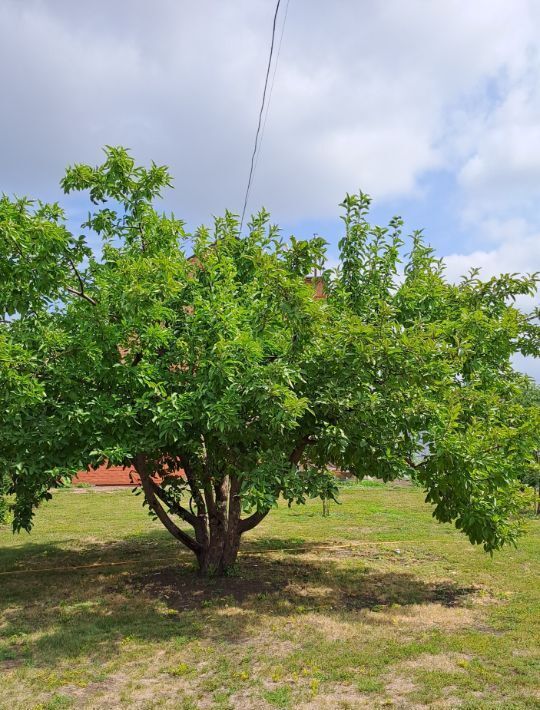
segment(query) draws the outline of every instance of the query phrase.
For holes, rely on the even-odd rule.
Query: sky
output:
[[[330,258],[336,258],[341,227],[339,204],[346,193],[362,189],[373,197],[373,220],[381,224],[399,213],[409,231],[419,228],[446,263],[449,277],[455,279],[475,265],[486,278],[501,272],[540,272],[540,3],[536,0],[288,0],[281,0],[277,44],[287,12],[267,118],[247,212],[266,206],[285,233],[303,237],[316,232],[328,239]],[[208,222],[227,208],[241,213],[268,55],[275,0],[121,0],[81,3],[65,0],[0,0],[0,58],[3,68],[0,119],[0,191],[63,202],[73,222],[82,222],[87,210],[80,197],[63,198],[58,184],[68,163],[100,163],[103,145],[125,145],[140,163],[156,162],[169,165],[176,188],[165,197],[164,206],[192,225]],[[518,365],[540,380],[540,361],[520,360]]]

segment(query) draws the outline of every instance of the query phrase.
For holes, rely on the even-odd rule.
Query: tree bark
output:
[[[198,479],[195,471],[186,461],[184,468],[188,485],[196,511],[186,509],[175,500],[166,489],[160,487],[152,477],[152,467],[144,454],[139,454],[134,459],[134,465],[140,477],[147,504],[155,515],[169,532],[195,554],[200,574],[204,576],[220,576],[227,575],[236,562],[242,534],[255,527],[267,515],[268,511],[256,512],[244,519],[241,518],[240,478],[234,476],[224,476],[220,482],[214,484],[207,478],[202,482]],[[193,527],[194,537],[177,526],[171,515],[176,516]]]
[[[235,477],[226,476],[219,485],[214,487],[214,504],[209,515],[209,539],[208,544],[197,556],[200,573],[206,576],[214,575],[219,576],[226,575],[236,562],[242,533],[240,521],[241,508],[239,495],[240,485],[239,480]]]
[[[136,469],[140,477],[146,500],[151,509],[169,532],[197,555],[199,554],[201,547],[200,543],[178,527],[170,517],[160,503],[155,491],[145,456],[141,454],[135,457],[134,461]]]

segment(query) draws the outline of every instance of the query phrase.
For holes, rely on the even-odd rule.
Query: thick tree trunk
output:
[[[146,501],[153,512],[171,534],[194,553],[198,563],[199,571],[202,576],[222,576],[228,574],[236,562],[242,534],[256,526],[266,515],[268,511],[257,512],[246,518],[241,520],[240,480],[234,477],[225,476],[219,484],[213,484],[207,479],[204,485],[198,483],[196,476],[187,463],[183,465],[196,509],[196,513],[183,507],[163,488],[151,478],[151,469],[145,456],[141,454],[134,458],[135,467],[140,476]],[[171,513],[179,517],[193,527],[194,537],[177,526],[171,517]]]
[[[242,533],[240,516],[241,510],[239,492],[240,484],[238,479],[226,476],[220,484],[214,488],[213,504],[209,506],[208,524],[209,532],[207,543],[197,556],[200,573],[209,576],[214,575],[219,576],[227,574],[236,562]]]
[[[225,530],[221,530],[210,536],[209,545],[202,549],[197,555],[199,571],[202,576],[223,576],[228,574],[236,561],[239,549],[241,536],[240,533]]]

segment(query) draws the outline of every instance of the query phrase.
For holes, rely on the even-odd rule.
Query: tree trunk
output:
[[[233,477],[231,480],[227,475],[220,484],[214,487],[213,503],[210,507],[208,518],[209,535],[207,537],[207,544],[202,546],[201,552],[197,556],[200,574],[210,576],[219,576],[226,575],[235,563],[238,553],[242,531],[240,517],[241,509],[239,493],[240,485],[239,480]]]
[[[188,464],[184,464],[186,475],[197,513],[185,508],[152,478],[151,472],[152,468],[144,454],[134,456],[134,464],[140,476],[146,501],[153,512],[171,534],[194,553],[202,576],[222,576],[228,574],[236,561],[242,534],[259,524],[269,511],[256,512],[241,520],[240,478],[226,476],[218,483],[212,484],[209,479],[200,485]],[[171,517],[171,512],[193,527],[194,537],[177,526]]]
[[[241,535],[238,531],[234,531],[221,529],[211,534],[208,546],[204,547],[197,555],[200,576],[224,576],[228,574],[236,561],[239,549]]]

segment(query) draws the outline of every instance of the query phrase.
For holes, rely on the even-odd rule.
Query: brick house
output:
[[[140,485],[140,480],[138,475],[133,468],[125,468],[117,466],[108,468],[104,465],[96,469],[91,469],[79,472],[72,480],[73,485],[82,484],[88,484],[98,486],[129,486]]]

